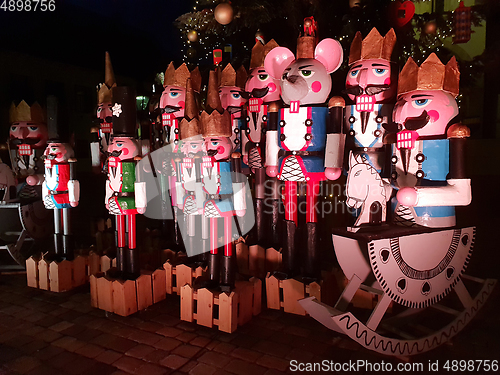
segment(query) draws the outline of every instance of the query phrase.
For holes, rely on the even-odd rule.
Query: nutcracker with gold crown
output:
[[[250,74],[245,85],[245,89],[250,96],[247,107],[246,122],[242,134],[242,149],[243,161],[250,166],[255,174],[256,223],[255,230],[255,242],[261,245],[266,237],[276,246],[280,243],[280,231],[278,227],[279,197],[279,184],[276,178],[269,180],[272,193],[272,210],[271,231],[267,230],[264,216],[265,208],[265,187],[266,183],[265,164],[265,147],[269,105],[273,103],[281,103],[280,98],[281,91],[278,78],[273,78],[266,70],[264,66],[264,59],[270,51],[279,45],[273,39],[264,45],[263,38],[258,38],[252,50],[250,65]]]
[[[18,187],[19,191],[18,196],[21,200],[40,199],[40,192],[34,185],[40,185],[43,180],[43,161],[41,157],[46,146],[48,137],[48,132],[46,122],[46,111],[36,102],[30,106],[23,100],[16,106],[13,102],[10,108],[10,114],[9,145],[12,169],[20,185]],[[24,182],[28,176],[32,176],[32,183],[28,185]]]
[[[139,275],[139,269],[138,254],[136,246],[136,214],[144,214],[147,205],[145,183],[140,181],[140,175],[136,171],[136,164],[141,159],[139,146],[136,140],[136,96],[134,88],[117,86],[112,89],[113,104],[113,134],[108,149],[108,158],[105,166],[108,173],[108,178],[106,182],[105,199],[105,204],[110,213],[116,216],[117,246],[117,267],[123,278],[133,278]]]
[[[158,111],[160,113],[162,130],[160,132],[160,139],[161,151],[154,153],[153,161],[159,175],[161,193],[163,210],[163,217],[168,218],[172,215],[166,211],[173,207],[174,215],[174,228],[175,244],[180,245],[180,236],[178,232],[178,212],[175,189],[176,169],[174,161],[175,154],[179,153],[180,140],[179,123],[185,114],[186,86],[187,79],[191,78],[193,89],[198,94],[201,88],[201,75],[197,66],[191,73],[184,63],[176,69],[172,61],[165,72],[163,85],[164,89],[161,95]],[[166,229],[166,219],[163,222],[164,232]],[[168,201],[171,200],[172,207]]]
[[[67,126],[60,123],[57,118],[58,111],[57,98],[50,96],[47,100],[47,109],[49,120],[49,140],[43,156],[45,169],[44,180],[42,186],[42,197],[44,204],[47,209],[53,210],[54,214],[54,246],[56,256],[60,259],[72,260],[74,256],[74,245],[70,213],[70,209],[77,206],[79,202],[80,190],[80,186],[79,182],[75,177],[76,160],[74,157],[74,152],[69,140],[69,136]]]
[[[349,168],[346,186],[346,205],[357,210],[357,218],[353,230],[364,224],[379,224],[386,221],[387,206],[392,190],[387,182],[382,179],[390,175],[390,164],[387,168],[390,157],[390,151],[384,142],[386,130],[392,130],[395,126],[392,120],[392,112],[396,94],[397,82],[397,71],[395,64],[391,62],[391,57],[396,41],[396,35],[392,28],[383,38],[375,27],[363,40],[360,32],[356,33],[351,46],[349,58],[349,70],[347,75],[345,92],[351,101],[356,102],[345,107],[345,119],[346,147],[349,153]],[[338,108],[343,106],[342,99],[339,98]]]
[[[111,96],[112,88],[116,86],[116,82],[113,69],[110,58],[109,53],[105,52],[105,81],[97,86],[97,118],[98,126],[92,128],[91,132],[94,138],[90,144],[92,166],[100,170],[106,158],[106,154],[113,128],[112,127],[112,98]]]
[[[186,88],[186,96],[185,115],[180,124],[180,129],[181,151],[184,157],[182,159],[180,156],[175,159],[177,171],[176,188],[175,190],[177,195],[176,200],[178,208],[182,210],[186,216],[186,226],[183,232],[184,243],[188,256],[196,255],[208,251],[204,249],[209,236],[208,227],[208,218],[205,218],[203,214],[203,206],[206,198],[202,182],[202,164],[203,158],[206,154],[205,150],[204,141],[200,129],[198,108],[191,83],[191,79],[188,78]],[[196,232],[196,218],[200,215],[202,216],[201,240],[200,242]]]
[[[219,74],[219,92],[222,108],[230,113],[231,119],[232,134],[231,139],[233,151],[237,152],[241,152],[241,130],[244,119],[243,108],[247,100],[244,90],[247,74],[246,70],[242,65],[236,72],[231,64],[227,64],[225,68]]]
[[[432,53],[419,67],[410,57],[399,76],[398,96],[393,115],[394,122],[398,124],[400,131],[386,137],[392,144],[392,183],[398,191],[396,197],[395,225],[383,225],[362,228],[356,233],[334,229],[334,246],[337,258],[349,282],[333,308],[318,303],[312,298],[301,300],[300,304],[311,316],[337,332],[344,333],[367,348],[387,355],[404,356],[419,354],[439,346],[457,334],[471,319],[484,304],[496,284],[496,280],[468,277],[465,273],[474,246],[476,231],[474,227],[459,228],[455,226],[454,206],[467,205],[471,202],[470,180],[465,177],[464,164],[464,143],[469,134],[468,127],[454,122],[458,109],[455,99],[459,91],[459,70],[454,57],[445,65]],[[370,306],[373,310],[367,320],[357,318],[348,308],[358,290],[363,290],[377,295],[377,303]]]
[[[329,95],[331,87],[330,74],[340,66],[343,56],[342,47],[338,41],[331,39],[324,39],[316,45],[314,27],[304,26],[304,35],[298,38],[296,58],[288,48],[276,47],[267,54],[264,64],[266,70],[273,78],[280,78],[281,96],[286,106],[279,111],[279,117],[274,115],[268,123],[265,163],[269,177],[276,177],[285,182],[285,195],[284,199],[286,236],[283,257],[285,276],[291,277],[299,271],[299,264],[295,242],[298,222],[297,191],[297,182],[307,183],[307,210],[306,214],[307,238],[307,253],[304,270],[305,275],[315,277],[319,274],[318,265],[319,257],[317,225],[317,204],[321,181],[337,179],[341,173],[343,155],[344,139],[343,135],[335,132],[329,121],[329,109],[324,104]],[[275,114],[278,108],[270,108]],[[308,26],[313,25],[309,19]]]
[[[206,110],[202,112],[200,118],[202,135],[204,139],[205,147],[208,156],[203,158],[202,168],[203,186],[208,198],[204,204],[204,216],[210,219],[210,251],[209,268],[210,286],[220,285],[222,291],[229,291],[234,287],[235,277],[235,257],[232,240],[233,222],[238,220],[234,216],[244,217],[246,206],[245,181],[241,171],[240,153],[232,153],[232,144],[230,138],[232,134],[229,112],[223,110],[218,93],[216,71],[211,71],[209,79],[206,106]],[[219,283],[219,264],[220,260],[218,254],[218,222],[221,217],[224,223],[224,249],[222,278]]]

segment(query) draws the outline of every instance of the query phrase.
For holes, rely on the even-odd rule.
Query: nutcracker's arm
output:
[[[19,168],[17,160],[17,151],[14,149],[9,149],[9,155],[10,157],[12,170],[17,177],[19,174]]]
[[[74,207],[78,205],[80,196],[80,186],[79,181],[75,179],[75,167],[76,159],[72,158],[71,157],[68,161],[69,165],[69,171],[68,192],[70,204]]]
[[[182,209],[183,206],[184,194],[183,195],[184,190],[182,186],[181,165],[181,160],[178,156],[174,159],[176,170],[176,178],[174,186],[171,187],[175,190],[171,193],[173,198],[174,197],[178,207]]]
[[[268,111],[268,118],[266,136],[266,153],[265,164],[267,168],[267,174],[271,177],[275,177],[277,173],[278,159],[279,148],[278,139],[278,120],[279,106],[276,102],[269,104]]]
[[[233,203],[235,212],[239,216],[244,216],[247,207],[246,204],[245,181],[245,178],[241,170],[241,154],[236,152],[231,155],[232,184],[233,194]]]
[[[195,192],[195,197],[196,203],[198,210],[199,210],[203,209],[205,200],[205,195],[203,190],[202,175],[202,163],[203,159],[202,156],[197,155],[194,157],[195,171],[196,175]]]
[[[326,129],[327,137],[325,155],[325,160],[324,164],[325,168],[343,168],[344,153],[344,149],[346,136],[343,132],[345,102],[343,98],[337,96],[330,99],[328,104],[329,108],[329,120]]]
[[[90,145],[91,157],[91,163],[92,167],[96,167],[100,168],[101,166],[101,156],[99,131],[97,128],[93,127],[91,130],[91,141]]]
[[[248,109],[249,108],[243,107],[247,109],[247,114],[242,113],[242,118],[240,129],[240,133],[241,151],[242,155],[248,157],[248,151],[247,147],[248,143],[249,142],[247,128],[248,130],[248,122],[250,118],[250,113]]]
[[[144,213],[147,205],[146,186],[146,182],[142,181],[143,179],[141,175],[141,168],[136,168],[136,173],[134,187],[135,204],[137,209],[139,213]],[[136,164],[139,163],[142,158],[139,156],[135,156],[134,160]]]

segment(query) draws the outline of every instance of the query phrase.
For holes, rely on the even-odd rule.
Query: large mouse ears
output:
[[[328,73],[332,73],[338,69],[342,63],[343,59],[343,50],[341,44],[336,40],[329,38],[327,38],[320,41],[317,45],[315,49],[315,59],[321,62],[325,67]]]
[[[264,63],[264,68],[272,77],[276,79],[280,79],[284,71],[295,59],[294,55],[288,48],[282,47],[275,47],[267,54]]]

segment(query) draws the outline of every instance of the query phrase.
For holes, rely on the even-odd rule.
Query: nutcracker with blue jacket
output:
[[[96,168],[101,169],[105,159],[112,132],[112,101],[111,92],[113,87],[116,87],[116,82],[109,54],[107,51],[105,57],[105,81],[97,86],[97,94],[98,98],[97,105],[97,116],[98,126],[91,129],[91,133],[94,138],[91,143],[91,156],[92,166]]]
[[[74,157],[74,152],[69,142],[69,135],[66,128],[57,121],[57,99],[52,96],[47,101],[48,124],[50,137],[43,156],[45,169],[44,180],[42,186],[42,195],[44,204],[47,209],[53,210],[54,214],[54,244],[56,256],[60,259],[72,260],[74,256],[74,252],[73,235],[71,225],[70,209],[77,206],[79,202],[80,188],[79,182],[75,177],[76,160]]]
[[[180,129],[181,151],[184,157],[182,159],[180,156],[175,159],[177,172],[176,187],[176,201],[179,209],[181,209],[186,217],[186,229],[183,233],[184,243],[188,256],[191,256],[208,251],[204,249],[209,238],[208,219],[203,216],[203,207],[205,200],[205,193],[203,189],[202,176],[202,167],[203,158],[206,154],[203,138],[201,134],[198,116],[199,116],[198,109],[191,82],[191,79],[187,79],[186,96],[185,117],[181,120]],[[196,218],[202,215],[201,241],[196,241],[201,238],[197,235],[196,224]]]
[[[9,113],[10,122],[9,135],[9,144],[11,163],[12,169],[18,181],[18,197],[22,200],[40,200],[40,194],[39,187],[43,179],[43,161],[42,156],[47,143],[48,133],[46,122],[46,111],[36,102],[30,106],[23,100],[17,106],[12,102]],[[38,184],[38,188],[34,187]]]
[[[278,214],[279,210],[279,184],[276,178],[269,180],[272,193],[272,208],[271,231],[266,226],[264,215],[266,178],[265,165],[265,133],[267,126],[269,105],[273,103],[280,103],[280,95],[281,91],[278,78],[273,78],[266,70],[264,66],[264,59],[270,51],[279,46],[273,39],[264,45],[260,36],[252,50],[250,65],[250,74],[245,85],[245,90],[250,96],[247,107],[246,123],[242,135],[242,150],[243,162],[249,166],[255,174],[256,223],[255,228],[255,241],[261,245],[265,237],[270,237],[272,244],[279,244]]]
[[[347,75],[345,92],[351,101],[356,103],[345,107],[345,131],[347,135],[346,146],[349,153],[349,168],[346,193],[347,197],[346,203],[349,207],[357,209],[357,219],[354,226],[358,227],[363,224],[378,224],[386,221],[387,202],[390,198],[391,189],[388,183],[384,182],[383,178],[390,175],[390,163],[388,169],[386,165],[390,158],[390,151],[383,140],[387,130],[393,130],[395,125],[392,121],[392,112],[395,100],[397,85],[397,69],[391,61],[391,57],[396,41],[396,35],[392,28],[383,38],[375,27],[363,40],[360,32],[357,33],[351,45],[349,60],[349,70]],[[340,98],[337,106],[342,107]]]
[[[111,215],[116,215],[117,245],[117,268],[122,277],[133,278],[139,275],[138,251],[136,247],[136,214],[144,214],[147,205],[145,183],[140,181],[140,173],[136,173],[136,165],[140,158],[140,148],[135,138],[136,134],[136,98],[135,89],[128,87],[116,87],[112,89],[113,103],[113,134],[108,150],[108,157],[105,167],[108,173],[105,190],[105,205]]]
[[[343,56],[342,47],[338,41],[331,39],[324,39],[316,45],[314,24],[309,18],[304,26],[304,35],[298,38],[297,57],[288,49],[283,47],[276,47],[267,54],[264,65],[268,73],[275,78],[280,78],[281,95],[285,105],[278,113],[274,107],[269,115],[268,130],[266,134],[266,173],[271,177],[276,177],[285,182],[285,195],[284,199],[286,236],[283,257],[285,276],[293,276],[298,270],[297,250],[295,242],[298,219],[297,200],[297,182],[307,183],[307,210],[306,214],[307,230],[307,255],[305,265],[305,276],[317,277],[319,259],[317,226],[317,202],[321,181],[337,179],[341,175],[344,143],[345,138],[343,134],[334,132],[335,126],[329,122],[329,109],[324,104],[329,95],[331,88],[330,74],[340,66]]]
[[[413,226],[418,225],[430,227],[449,227],[455,225],[455,213],[454,206],[465,206],[471,202],[471,190],[470,179],[465,178],[464,169],[464,141],[471,134],[466,126],[454,122],[459,110],[455,99],[459,93],[459,69],[454,56],[445,66],[435,54],[431,54],[420,66],[410,57],[399,75],[398,98],[392,117],[402,130],[397,133],[396,141],[393,145],[392,166],[392,182],[398,190],[394,221],[401,225]]]
[[[201,88],[201,75],[197,67],[191,73],[184,63],[176,69],[172,61],[165,72],[163,85],[164,89],[160,97],[159,110],[161,117],[160,145],[163,146],[160,152],[155,153],[155,158],[154,163],[157,168],[157,172],[159,176],[164,217],[168,217],[170,215],[165,211],[170,209],[170,204],[166,203],[170,198],[174,213],[174,229],[175,243],[180,244],[180,237],[178,231],[178,212],[175,188],[176,171],[174,159],[176,154],[180,152],[180,138],[179,124],[185,113],[186,91],[186,83],[188,78],[191,78],[193,89],[198,94]],[[164,227],[166,223],[164,220]]]
[[[210,286],[220,285],[222,291],[229,291],[234,287],[235,277],[235,255],[233,251],[232,233],[234,216],[244,217],[246,207],[245,182],[244,177],[241,173],[241,162],[239,153],[232,153],[232,144],[230,138],[232,134],[229,112],[223,110],[218,93],[216,71],[211,71],[209,79],[206,106],[206,110],[202,112],[200,118],[202,135],[204,139],[206,152],[208,156],[203,158],[202,168],[203,186],[208,198],[204,204],[204,216],[210,219],[210,249],[209,268]],[[224,249],[222,279],[220,280],[218,248],[218,220],[223,219],[224,231]]]

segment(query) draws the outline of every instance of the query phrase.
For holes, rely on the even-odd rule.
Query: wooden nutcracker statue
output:
[[[174,228],[175,244],[180,245],[180,237],[178,231],[178,212],[175,188],[176,171],[174,159],[179,152],[180,140],[179,124],[185,113],[186,89],[187,78],[191,78],[194,91],[199,93],[201,86],[201,75],[197,67],[191,73],[185,64],[175,69],[173,62],[171,62],[165,72],[163,85],[164,89],[161,95],[158,112],[160,112],[162,129],[160,132],[160,141],[161,151],[155,153],[152,160],[156,168],[159,175],[162,202],[163,218],[171,217],[171,213],[166,211],[173,207],[174,214]],[[166,230],[166,219],[163,222],[163,229]]]
[[[384,139],[387,130],[391,130],[395,128],[392,118],[392,112],[396,94],[397,82],[397,70],[391,61],[391,57],[396,40],[395,32],[392,28],[383,38],[374,27],[366,37],[362,40],[361,32],[357,32],[351,46],[349,58],[349,70],[347,75],[345,92],[354,103],[345,107],[345,119],[344,128],[347,135],[346,146],[349,153],[349,168],[346,193],[347,197],[346,202],[348,206],[357,210],[357,219],[353,227],[358,227],[363,224],[377,224],[386,221],[387,202],[390,198],[391,188],[382,178],[389,177],[389,169],[386,165],[390,158]],[[342,111],[342,99],[338,98],[338,103],[332,106],[332,110]]]
[[[143,214],[146,209],[146,194],[145,183],[141,182],[136,172],[136,164],[141,158],[139,145],[135,139],[136,133],[136,99],[135,90],[129,87],[116,87],[112,89],[113,105],[113,134],[108,150],[108,156],[106,168],[108,172],[105,194],[105,204],[110,213],[116,216],[117,244],[117,267],[122,277],[134,278],[139,275],[138,253],[136,247],[136,214]],[[128,245],[125,239],[128,231]]]
[[[97,95],[98,99],[97,103],[97,116],[98,126],[92,128],[91,132],[94,138],[91,143],[91,154],[92,166],[100,170],[106,158],[106,154],[113,128],[112,127],[112,98],[111,96],[112,88],[116,86],[116,82],[109,54],[107,51],[105,57],[105,81],[97,86]]]
[[[199,113],[192,86],[191,79],[187,79],[186,96],[185,115],[180,124],[180,129],[181,151],[184,157],[175,159],[177,168],[176,195],[177,207],[183,211],[186,216],[186,227],[183,231],[184,244],[187,251],[188,256],[196,255],[205,252],[206,243],[209,237],[208,224],[208,219],[203,216],[203,206],[206,198],[202,183],[202,164],[203,158],[206,154],[203,137],[201,135],[198,117]],[[196,225],[196,217],[202,215],[201,242],[197,236]]]
[[[74,257],[74,244],[71,221],[70,209],[77,206],[79,202],[80,190],[80,186],[79,182],[75,177],[76,160],[73,149],[69,142],[69,135],[66,128],[57,121],[57,99],[52,96],[47,99],[47,109],[49,120],[48,124],[50,137],[43,156],[45,169],[44,180],[42,186],[42,197],[45,207],[54,211],[54,247],[57,258],[61,259],[72,260]]]
[[[237,152],[241,152],[241,131],[244,119],[243,108],[246,102],[244,88],[247,77],[247,73],[244,67],[242,65],[237,71],[228,63],[219,75],[219,92],[222,108],[230,113],[231,119],[232,134],[231,139],[233,151]]]
[[[280,243],[280,231],[278,227],[279,197],[279,184],[276,178],[270,180],[272,192],[272,209],[271,232],[267,226],[264,217],[265,207],[265,186],[266,182],[265,165],[265,145],[268,116],[268,106],[272,103],[280,103],[280,95],[281,91],[278,78],[273,78],[266,70],[264,66],[264,59],[270,51],[279,45],[273,40],[264,45],[261,38],[256,41],[252,51],[250,65],[250,74],[244,88],[250,96],[247,108],[246,124],[242,133],[242,149],[243,161],[255,172],[255,187],[256,211],[255,240],[257,244],[262,244],[266,236],[275,245]]]
[[[465,125],[451,123],[459,112],[455,99],[459,92],[459,69],[454,57],[445,66],[435,54],[431,54],[419,67],[410,57],[399,75],[398,97],[393,116],[395,122],[399,124],[402,130],[397,133],[397,139],[393,147],[391,180],[398,190],[394,221],[401,225],[436,227],[450,227],[455,225],[455,215],[454,206],[468,205],[471,201],[471,189],[470,180],[464,177],[464,157],[463,153],[465,138],[469,137],[470,131]]]
[[[36,101],[31,107],[23,100],[16,106],[13,102],[10,108],[9,146],[12,169],[20,185],[18,187],[18,196],[21,200],[40,199],[40,191],[32,185],[40,185],[43,180],[43,161],[41,157],[46,146],[48,137],[48,132],[46,124],[46,113]],[[24,181],[28,176],[32,176],[32,184],[28,185]]]
[[[234,287],[235,277],[235,255],[233,251],[232,235],[233,227],[233,217],[236,215],[240,217],[244,215],[246,210],[245,191],[245,183],[242,178],[240,155],[236,153],[232,154],[232,144],[230,138],[232,134],[229,112],[223,110],[218,93],[216,72],[211,70],[209,79],[206,106],[206,110],[202,112],[200,117],[202,134],[205,143],[205,147],[208,157],[203,159],[202,170],[204,189],[208,196],[207,200],[204,204],[204,216],[210,219],[210,248],[209,273],[211,286],[219,285],[223,291],[229,291]],[[223,217],[224,227],[224,250],[222,278],[219,282],[218,231],[218,219]],[[233,180],[232,172],[235,172]]]
[[[307,230],[307,255],[305,265],[305,275],[313,277],[317,277],[319,258],[317,236],[317,203],[321,182],[327,179],[334,180],[341,175],[344,141],[343,135],[334,132],[329,123],[329,109],[322,105],[328,97],[331,87],[330,73],[336,70],[341,64],[343,55],[342,48],[338,41],[326,38],[315,46],[315,32],[311,33],[306,33],[298,39],[297,58],[285,47],[276,47],[267,54],[264,65],[268,73],[275,78],[280,78],[281,95],[286,106],[279,111],[279,117],[271,114],[268,124],[266,152],[266,172],[271,177],[276,177],[285,182],[285,219],[286,235],[283,256],[284,271],[288,277],[297,273],[299,266],[295,241],[298,221],[297,198],[297,182],[305,182],[307,186],[307,210],[306,214]],[[272,106],[268,109],[275,114],[278,106]]]

